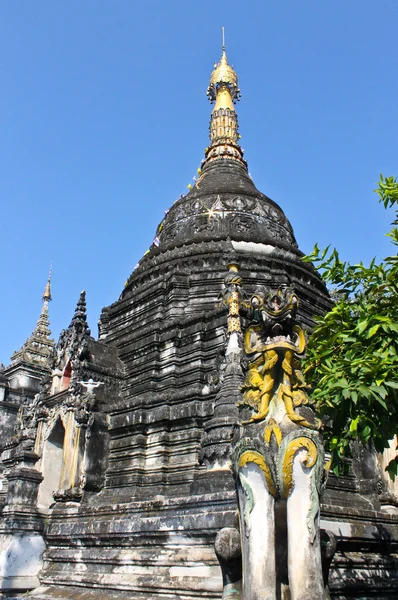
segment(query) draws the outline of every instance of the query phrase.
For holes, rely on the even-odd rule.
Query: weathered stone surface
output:
[[[215,551],[221,567],[223,579],[223,598],[233,600],[240,600],[242,591],[242,556],[240,530],[233,528],[227,527],[220,530],[217,535],[215,541]]]
[[[41,558],[45,545],[42,535],[33,533],[29,534],[23,533],[15,533],[11,535],[0,534],[0,573],[1,589],[24,590],[39,587],[39,581],[38,576],[42,565]]]
[[[10,384],[16,365],[0,374],[0,417],[3,421],[4,457],[8,472],[3,497],[9,484],[9,504],[3,508],[0,533],[6,547],[10,537],[44,539],[46,546],[39,575],[41,587],[25,597],[46,600],[95,600],[133,598],[148,600],[220,599],[223,591],[222,574],[213,545],[217,538],[218,555],[238,560],[236,543],[223,550],[221,530],[237,529],[237,499],[230,465],[231,455],[229,444],[236,425],[239,388],[248,366],[245,360],[238,364],[236,349],[228,337],[228,303],[223,302],[228,286],[228,265],[238,264],[242,288],[250,298],[260,289],[293,288],[299,300],[298,321],[308,333],[315,317],[331,307],[327,292],[313,267],[303,262],[289,222],[279,206],[255,188],[237,144],[235,116],[229,107],[228,119],[233,123],[233,140],[223,128],[222,141],[215,130],[199,180],[192,191],[173,205],[158,228],[156,241],[130,276],[119,300],[102,311],[97,341],[87,328],[84,293],[80,297],[71,325],[63,331],[43,372],[20,363],[19,375],[32,375],[27,393]],[[336,552],[330,566],[329,587],[333,598],[392,598],[397,588],[398,513],[380,512],[377,463],[368,475],[361,473],[356,461],[346,477],[330,477],[321,508],[321,527],[336,535]],[[235,565],[228,575],[228,586],[240,581]],[[218,108],[212,123],[224,118]],[[37,504],[34,499],[34,485],[38,486]],[[244,328],[249,317],[242,314]],[[25,588],[38,584],[32,580]]]

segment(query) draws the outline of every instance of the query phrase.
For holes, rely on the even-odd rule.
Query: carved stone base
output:
[[[13,534],[0,534],[0,553],[3,558],[0,563],[0,590],[23,590],[34,589],[39,585],[38,574],[41,570],[42,564],[41,556],[45,548],[45,544],[42,535],[33,533]]]
[[[61,489],[53,493],[54,500],[57,502],[80,502],[83,495],[83,490],[79,487],[76,487],[65,490],[66,489]]]

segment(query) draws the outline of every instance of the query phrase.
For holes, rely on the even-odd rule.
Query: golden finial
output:
[[[43,301],[47,301],[47,302],[52,300],[51,291],[51,286],[52,266],[52,261],[51,261],[49,274],[48,277],[44,292],[42,297]]]
[[[239,142],[240,136],[238,132],[238,121],[234,103],[240,99],[240,90],[238,86],[238,78],[236,72],[228,63],[225,46],[225,32],[223,26],[222,31],[222,55],[219,63],[214,65],[214,69],[210,78],[210,84],[207,90],[207,95],[211,103],[215,103],[211,116],[210,127],[210,145],[205,151],[206,163],[224,157],[237,159],[247,167],[246,163],[243,158],[243,151],[240,147]]]
[[[216,102],[216,106],[215,109],[223,107],[233,108],[233,103],[240,99],[240,90],[238,86],[238,80],[236,72],[234,70],[228,63],[225,46],[225,37],[224,26],[222,29],[222,55],[219,63],[216,64],[210,78],[210,84],[207,91],[207,94],[211,103]]]

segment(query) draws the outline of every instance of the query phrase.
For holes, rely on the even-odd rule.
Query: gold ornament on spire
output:
[[[238,86],[238,78],[236,73],[232,67],[228,63],[225,47],[224,34],[224,28],[222,28],[223,36],[222,54],[220,62],[214,65],[214,69],[210,78],[210,84],[207,91],[207,94],[211,103],[216,103],[214,110],[217,109],[220,94],[226,99],[228,104],[231,105],[240,99],[240,90]],[[227,96],[229,91],[229,103]],[[233,106],[228,106],[228,108],[233,108]]]
[[[243,158],[243,151],[239,145],[238,120],[236,111],[234,105],[240,98],[240,90],[238,86],[238,78],[236,72],[228,63],[225,47],[224,32],[224,28],[222,28],[222,54],[220,62],[216,64],[210,78],[210,84],[207,90],[207,95],[211,103],[215,104],[212,112],[210,124],[210,144],[205,153],[206,158],[205,163],[221,158],[233,158],[238,160],[247,167],[246,162]]]

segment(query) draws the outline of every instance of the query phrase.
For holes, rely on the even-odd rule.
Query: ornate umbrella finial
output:
[[[224,28],[222,28],[222,54],[219,63],[214,65],[214,69],[211,74],[209,86],[207,90],[207,95],[210,101],[214,106],[211,117],[210,126],[210,144],[206,151],[206,162],[222,157],[235,158],[247,165],[243,158],[243,151],[240,147],[239,143],[238,122],[236,111],[234,105],[240,98],[240,90],[238,84],[238,78],[236,72],[228,63],[225,46],[225,37]]]
[[[222,55],[219,63],[214,65],[214,69],[210,78],[210,84],[207,91],[207,94],[211,103],[216,103],[213,112],[219,108],[224,107],[233,108],[233,104],[240,99],[240,90],[238,86],[238,78],[236,72],[228,63],[225,46],[225,41],[224,26],[222,29]],[[229,99],[226,92],[229,91]]]

